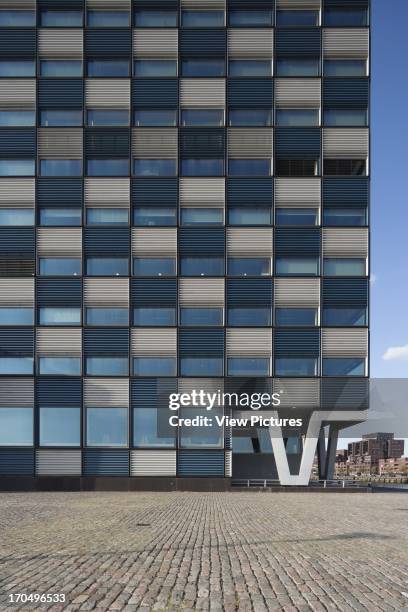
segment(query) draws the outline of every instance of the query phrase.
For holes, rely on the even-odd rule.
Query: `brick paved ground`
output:
[[[255,611],[362,610],[375,611],[408,610],[408,494],[239,493],[212,494],[190,493],[13,493],[0,495],[0,609],[7,609],[7,593],[65,592],[68,604],[51,606],[53,610],[192,610]],[[41,609],[28,603],[18,609]]]

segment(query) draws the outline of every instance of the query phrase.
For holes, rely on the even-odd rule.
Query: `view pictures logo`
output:
[[[202,407],[209,411],[214,408],[223,407],[231,407],[250,408],[253,410],[258,410],[262,408],[278,407],[281,403],[280,398],[280,393],[255,393],[251,394],[245,393],[232,393],[217,391],[212,393],[201,390],[193,390],[189,393],[173,393],[169,395],[169,410],[178,411],[182,407]]]

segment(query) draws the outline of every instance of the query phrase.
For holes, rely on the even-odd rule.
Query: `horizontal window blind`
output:
[[[197,78],[193,79],[180,79],[180,106],[186,108],[213,108],[222,109],[225,105],[225,79],[206,79]]]
[[[173,28],[151,29],[133,29],[133,54],[137,59],[142,58],[153,59],[157,58],[170,59],[177,59],[178,53],[178,30]]]
[[[40,256],[75,256],[80,257],[82,253],[82,228],[37,228],[37,254]]]
[[[37,402],[39,406],[48,406],[53,407],[62,406],[69,407],[67,406],[80,407],[82,404],[82,379],[79,377],[72,377],[40,376],[36,381]]]
[[[274,282],[274,287],[275,307],[314,307],[318,308],[320,303],[320,280],[308,278],[276,278]]]
[[[319,178],[275,178],[275,205],[279,207],[292,208],[301,208],[320,207],[321,193],[321,182]]]
[[[143,257],[154,256],[176,256],[177,250],[177,230],[175,229],[160,228],[156,229],[150,228],[132,228],[132,252],[133,256],[139,256]]]
[[[84,300],[84,305],[88,307],[109,306],[128,308],[129,304],[129,280],[122,278],[85,278],[83,282]]]
[[[180,198],[180,206],[185,207],[217,207],[224,207],[225,203],[225,179],[221,178],[180,178],[179,184]]]
[[[366,357],[368,354],[368,331],[365,329],[343,329],[322,329],[322,353],[323,357]]]
[[[320,381],[316,379],[299,378],[301,379],[291,378],[293,379],[274,379],[274,391],[280,393],[280,408],[319,408],[320,404]]]
[[[348,129],[342,128],[325,128],[323,131],[323,153],[325,158],[365,159],[368,155],[369,143],[369,136],[368,129],[364,129],[352,128]]]
[[[114,208],[119,207],[129,207],[130,197],[130,179],[126,178],[85,178],[84,187],[85,206],[93,206]]]
[[[273,178],[231,178],[227,180],[227,189],[228,205],[240,206],[257,205],[272,206],[273,200]]]
[[[272,279],[268,278],[229,278],[227,281],[227,298],[228,306],[249,306],[253,307],[260,306],[270,306],[272,302],[273,286]]]
[[[66,355],[73,356],[80,356],[82,348],[82,328],[66,328],[62,327],[48,328],[36,328],[36,351],[38,355],[55,355],[62,356]]]
[[[132,154],[134,158],[169,159],[177,157],[178,143],[178,132],[177,128],[161,128],[160,130],[152,128],[135,128],[132,132]]]
[[[196,278],[186,279],[181,278],[179,281],[179,300],[180,306],[203,306],[224,307],[224,279],[218,279]]]
[[[154,278],[156,279],[133,278],[131,281],[131,290],[132,304],[139,307],[146,306],[175,306],[177,303],[177,278]]]
[[[40,476],[57,476],[61,475],[74,476],[80,476],[82,468],[82,455],[81,450],[36,450],[36,474]]]
[[[28,178],[10,179],[2,178],[0,181],[0,207],[33,207],[35,203],[35,179]]]
[[[275,103],[277,107],[290,108],[307,108],[316,109],[320,108],[321,102],[321,80],[311,78],[307,79],[295,78],[279,78],[275,80]]]
[[[259,78],[255,79],[247,78],[232,78],[228,80],[228,105],[235,107],[253,107],[263,107],[267,108],[273,106],[273,82],[272,78]]]
[[[176,451],[168,450],[131,450],[131,465],[130,470],[131,476],[176,476]]]
[[[0,278],[0,306],[3,307],[11,306],[34,307],[34,279],[30,278]]]
[[[129,340],[129,328],[84,328],[84,351],[87,356],[102,356],[100,355],[124,356],[128,356]]]
[[[228,131],[228,154],[230,158],[243,159],[272,158],[273,140],[273,130],[264,128],[253,129],[239,128],[230,128]]]
[[[254,29],[236,28],[238,29],[228,29],[228,49],[229,59],[238,58],[271,59],[273,54],[273,31],[271,28],[267,29],[258,28]]]
[[[83,130],[74,128],[40,128],[38,131],[38,154],[40,158],[59,159],[81,159],[83,155]]]
[[[0,407],[23,407],[30,408],[34,406],[34,378],[18,378],[18,385],[15,378],[6,378],[2,377],[0,381]]]
[[[131,333],[131,351],[133,356],[175,356],[177,352],[177,328],[132,328]]]
[[[260,328],[227,328],[226,333],[226,347],[227,357],[244,357],[248,356],[257,357],[270,357],[272,350],[272,334],[270,329]]]
[[[82,307],[82,280],[79,278],[67,278],[63,279],[51,278],[36,278],[36,301],[38,306],[46,306],[51,307],[55,306],[78,307]]]
[[[84,378],[84,407],[129,407],[129,382],[127,379],[113,378],[96,378]]]
[[[368,253],[368,229],[364,228],[323,228],[323,257],[367,257]]]
[[[101,108],[112,109],[126,109],[130,107],[130,79],[116,79],[85,79],[85,104],[88,109],[97,109]]]
[[[0,91],[0,108],[5,108],[5,109],[18,107],[20,109],[34,109],[36,104],[36,83],[35,79],[10,79],[2,78],[2,81]]]
[[[351,29],[333,28],[328,29],[323,29],[323,52],[326,59],[331,58],[335,59],[360,58],[364,59],[368,57],[369,49],[369,32],[367,28],[355,28]]]
[[[227,228],[227,248],[229,256],[272,256],[273,248],[273,237],[271,228]]]
[[[79,28],[72,29],[66,28],[60,29],[49,28],[38,30],[38,53],[41,58],[57,59],[61,58],[77,59],[81,60],[83,55],[83,30]]]

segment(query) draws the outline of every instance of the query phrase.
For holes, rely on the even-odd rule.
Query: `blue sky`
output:
[[[408,17],[408,0],[372,0],[372,49],[371,164],[372,179],[371,188],[371,272],[374,277],[371,288],[371,377],[408,377],[408,263],[407,248],[408,232],[408,122],[407,118],[408,100],[407,60],[408,52],[408,38],[406,28]],[[390,347],[400,347],[399,351],[391,351],[392,359],[384,360],[383,356]]]

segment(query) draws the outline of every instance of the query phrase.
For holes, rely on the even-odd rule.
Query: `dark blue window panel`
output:
[[[272,303],[273,288],[271,279],[238,279],[227,279],[227,300],[228,306],[241,305],[250,305],[254,306],[259,305],[271,305]]]
[[[257,205],[272,206],[273,200],[273,178],[236,178],[227,180],[227,190],[228,206],[244,206]]]
[[[104,450],[85,450],[83,454],[83,472],[85,476],[99,475],[100,476],[129,476],[129,454],[128,450]]]
[[[179,231],[179,248],[181,256],[190,255],[219,255],[224,256],[225,248],[225,233],[223,228],[181,228]]]
[[[278,56],[320,56],[321,46],[321,34],[319,28],[305,28],[281,29],[277,28],[276,31],[275,51]]]
[[[274,0],[228,0],[228,8],[233,9],[238,8],[247,9],[262,8],[266,8],[273,9],[275,4]]]
[[[297,254],[318,255],[320,252],[321,236],[319,228],[309,228],[305,229],[293,228],[275,228],[275,252],[276,256]]]
[[[133,179],[131,188],[132,192],[132,204],[139,206],[144,205],[177,206],[178,200],[178,178],[167,178],[165,179]]]
[[[320,157],[321,143],[321,130],[318,128],[276,128],[275,133],[275,143],[276,157],[290,159],[315,159]]]
[[[203,451],[199,450],[195,451],[179,450],[177,458],[177,470],[178,476],[184,477],[193,476],[215,476],[224,477],[224,453],[222,450],[216,451]]]
[[[177,379],[173,378],[139,378],[131,381],[131,403],[132,407],[151,408],[166,408],[168,411],[169,399],[169,394],[177,392]]]
[[[106,129],[96,129],[92,128],[85,130],[85,150],[87,157],[92,158],[98,157],[119,158],[125,158],[129,157],[130,136],[130,130],[126,128]]]
[[[34,475],[34,449],[0,449],[0,476],[30,476]]]
[[[36,52],[36,30],[32,29],[0,28],[0,56],[7,57],[22,57],[26,58],[29,56],[35,56]]]
[[[130,245],[130,234],[128,228],[86,228],[84,231],[84,246],[86,256],[94,255],[117,254],[128,256]]]
[[[131,298],[133,306],[176,306],[177,302],[177,279],[173,278],[169,279],[131,279]]]
[[[3,257],[10,253],[18,253],[26,255],[34,255],[35,251],[35,232],[34,228],[18,228],[14,229],[8,228],[0,228],[0,255]]]
[[[164,10],[177,9],[178,7],[178,0],[134,0],[134,9],[138,9],[142,8],[147,9],[166,9]]]
[[[320,350],[320,333],[319,329],[274,329],[274,352],[275,358],[286,357],[294,357],[298,356],[305,357],[318,357]]]
[[[352,107],[368,107],[369,101],[369,78],[323,78],[323,102],[324,106],[336,108]]]
[[[84,5],[84,0],[38,0],[38,4],[39,8],[44,9],[63,9],[61,10],[83,9]]]
[[[369,378],[346,379],[342,378],[333,378],[331,379],[322,379],[320,383],[321,385],[321,409],[328,409],[361,410],[368,409],[369,405]]]
[[[223,158],[225,150],[225,130],[221,128],[206,129],[202,128],[185,128],[179,130],[180,140],[180,156],[183,158],[202,159]]]
[[[82,108],[83,100],[83,79],[38,79],[38,104],[40,108]]]
[[[54,306],[69,307],[81,307],[82,303],[82,283],[81,279],[45,279],[37,278],[36,292],[37,306],[46,306],[50,307]]]
[[[95,57],[96,56],[110,58],[114,56],[119,57],[125,57],[131,54],[131,29],[104,29],[102,30],[89,30],[85,32],[85,47],[87,55]]]
[[[349,8],[369,8],[369,0],[324,0],[324,8],[336,8],[340,7]]]
[[[68,179],[39,178],[37,181],[37,201],[40,206],[64,206],[68,205],[81,206],[83,199],[83,182],[82,178]]]
[[[32,355],[34,348],[34,332],[33,328],[0,328],[0,354],[4,356],[23,355]]]
[[[226,52],[226,29],[185,29],[179,31],[179,44],[181,56],[186,58],[193,57],[204,57],[225,56]]]
[[[178,103],[178,79],[174,78],[150,79],[132,79],[132,95],[133,105],[137,107],[148,108],[154,107],[159,108],[170,108],[177,107]]]
[[[369,199],[369,179],[362,177],[355,177],[351,178],[324,178],[322,187],[323,191],[323,205],[326,207],[367,207]]]
[[[128,328],[124,329],[112,328],[96,328],[94,329],[84,328],[84,351],[87,356],[121,355],[127,355],[129,348],[129,332]]]
[[[273,107],[273,80],[268,78],[250,79],[241,79],[228,79],[228,106],[245,107]]]
[[[179,334],[179,351],[180,357],[192,357],[207,356],[222,357],[224,353],[224,333],[223,329],[180,329]]]
[[[10,158],[19,157],[30,157],[32,158],[36,156],[36,138],[35,129],[0,129],[0,157]]]
[[[328,279],[322,279],[322,297],[323,307],[331,307],[354,306],[366,307],[368,305],[369,289],[368,279],[341,278],[337,279]]]
[[[42,407],[47,406],[70,406],[81,407],[82,403],[82,379],[78,377],[40,377],[36,378],[37,405]]]

